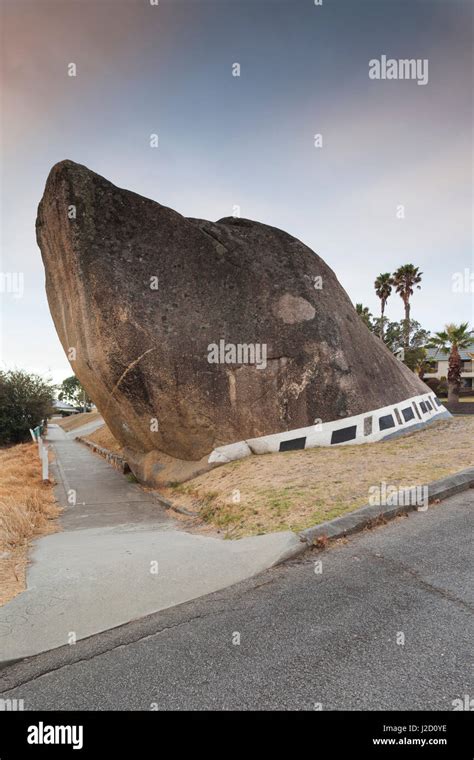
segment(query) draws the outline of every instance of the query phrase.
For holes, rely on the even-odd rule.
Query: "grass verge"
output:
[[[250,457],[215,469],[189,482],[160,491],[175,504],[195,512],[207,523],[221,530],[230,538],[281,530],[298,531],[355,510],[368,502],[369,488],[382,482],[399,487],[427,484],[443,477],[473,466],[474,417],[457,417],[450,420],[436,422],[427,428],[392,440],[370,444],[320,448]]]
[[[103,425],[91,434],[86,435],[87,439],[115,453],[120,453],[123,449],[114,437],[107,426]]]
[[[53,487],[51,483],[43,483],[40,463],[35,443],[28,443],[0,449],[0,605],[10,600],[25,588],[28,544],[32,538],[58,530],[55,520],[60,511],[53,494]]]
[[[88,412],[84,413],[80,413],[59,419],[55,419],[54,422],[58,424],[64,431],[68,432],[91,422],[98,420],[101,416],[99,412]]]

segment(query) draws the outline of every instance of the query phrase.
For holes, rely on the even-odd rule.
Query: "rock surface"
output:
[[[115,186],[84,166],[64,160],[52,168],[38,209],[37,238],[45,266],[47,295],[55,326],[72,368],[96,404],[115,437],[125,446],[132,469],[143,479],[153,481],[160,468],[160,453],[179,461],[187,473],[192,462],[201,469],[213,448],[232,442],[312,425],[316,419],[330,421],[376,409],[428,391],[424,383],[404,366],[363,324],[332,270],[310,248],[282,230],[246,219],[227,217],[216,222],[187,218],[156,202]],[[210,363],[211,345],[216,359],[256,359],[256,363]],[[257,348],[254,358],[247,353],[248,346]]]

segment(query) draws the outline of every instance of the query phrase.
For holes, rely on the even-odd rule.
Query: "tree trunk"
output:
[[[410,309],[409,296],[404,300],[405,312],[404,337],[404,348],[407,350],[409,347],[410,325]]]
[[[449,356],[448,375],[448,403],[459,403],[459,395],[461,384],[461,374],[462,364],[458,349],[456,345],[453,345]]]
[[[385,304],[383,300],[381,302],[381,316],[380,337],[383,342],[384,334],[384,314]]]

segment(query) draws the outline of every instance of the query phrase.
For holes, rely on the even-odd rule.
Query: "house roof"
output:
[[[63,402],[58,400],[54,400],[53,403],[53,407],[57,409],[70,410],[74,410],[75,408],[73,405],[67,402]]]
[[[427,358],[431,358],[437,360],[448,360],[449,356],[449,352],[441,351],[431,348],[427,350]],[[474,339],[471,344],[470,343],[466,349],[461,349],[459,352],[462,360],[474,360]]]

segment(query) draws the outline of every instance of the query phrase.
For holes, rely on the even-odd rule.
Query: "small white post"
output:
[[[29,429],[31,436],[34,442],[36,443],[36,437],[33,430],[31,429]]]
[[[49,480],[48,469],[48,446],[45,444],[42,448],[42,477],[43,481],[47,481]]]
[[[41,436],[38,436],[38,453],[40,460],[42,460],[43,442]]]

